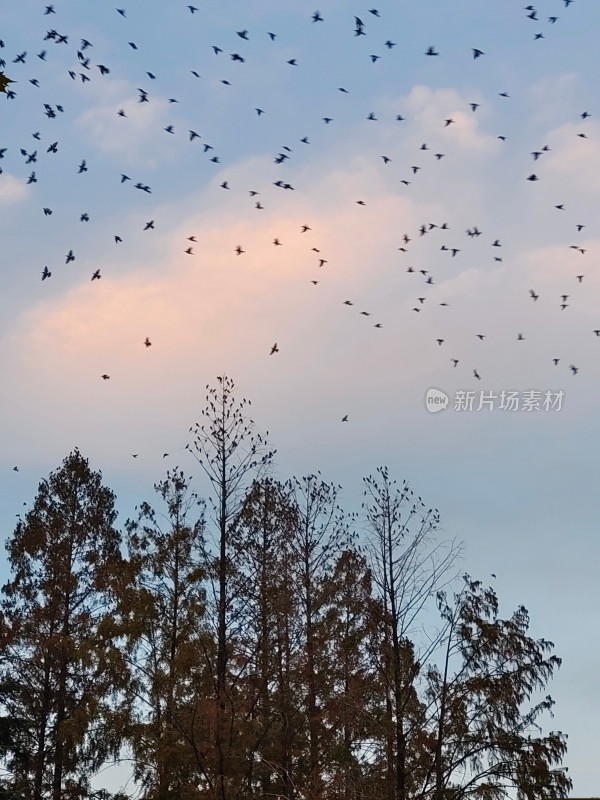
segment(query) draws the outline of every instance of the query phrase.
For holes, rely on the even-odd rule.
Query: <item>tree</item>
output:
[[[121,631],[125,638],[125,653],[131,678],[126,691],[128,712],[126,728],[135,763],[134,776],[144,790],[147,800],[186,800],[199,797],[198,785],[206,778],[205,748],[198,742],[207,736],[203,713],[210,690],[202,655],[203,649],[213,649],[205,618],[204,519],[188,520],[191,509],[201,504],[196,496],[189,492],[187,479],[181,471],[174,470],[154,487],[166,506],[166,514],[160,514],[145,502],[140,505],[138,518],[127,522],[127,543],[131,581],[125,585],[120,604]]]
[[[290,496],[289,488],[269,478],[255,481],[248,493],[240,517],[240,524],[236,540],[243,557],[237,579],[240,585],[240,597],[244,606],[243,617],[244,633],[237,644],[249,666],[242,689],[246,699],[246,791],[266,797],[272,795],[287,798],[292,796],[294,784],[292,756],[297,735],[302,727],[302,716],[298,708],[295,675],[299,626],[299,598],[294,589],[291,568],[291,540],[297,525],[297,511]]]
[[[119,686],[122,673],[110,638],[102,628],[110,619],[114,607],[113,584],[121,563],[120,535],[115,528],[114,494],[103,485],[100,472],[92,472],[86,459],[76,450],[66,457],[61,468],[41,482],[33,506],[7,543],[12,579],[2,588],[3,638],[3,681],[19,676],[11,701],[12,714],[29,723],[30,737],[28,744],[31,757],[18,765],[15,781],[27,798],[60,800],[89,797],[89,776],[104,760],[111,747],[106,725],[110,694]]]
[[[0,760],[5,764],[7,774],[0,779],[0,800],[23,800],[24,796],[18,787],[18,782],[14,777],[26,771],[31,759],[31,743],[34,720],[19,716],[21,710],[17,708],[15,702],[24,688],[20,683],[17,677],[5,677],[0,685],[0,704],[5,712],[0,718]]]
[[[321,797],[324,790],[328,741],[326,720],[323,711],[327,689],[321,678],[327,671],[325,642],[328,636],[323,621],[327,601],[322,587],[330,575],[338,556],[352,544],[353,535],[337,502],[340,487],[325,483],[319,474],[312,474],[290,482],[290,490],[296,510],[297,522],[291,538],[292,572],[294,587],[298,596],[302,634],[301,687],[300,696],[304,699],[305,726],[308,752],[301,758],[299,770],[304,780],[303,787],[307,797],[314,800]]]
[[[2,72],[0,72],[0,92],[7,93],[7,91],[9,84],[15,82],[9,78]]]
[[[126,522],[127,558],[122,556],[113,495],[77,450],[40,486],[32,507],[7,543],[11,573],[0,599],[0,760],[6,772],[0,779],[0,800],[128,800],[90,787],[90,780],[104,762],[128,749],[143,800],[243,800],[275,797],[288,800],[507,800],[545,800],[567,796],[571,783],[562,765],[567,737],[560,732],[543,733],[538,721],[555,705],[545,687],[561,663],[549,641],[530,637],[528,612],[522,605],[508,618],[501,618],[496,593],[467,576],[450,599],[444,585],[458,552],[455,544],[437,541],[439,517],[404,485],[398,488],[384,467],[365,481],[365,507],[370,536],[366,546],[358,544],[353,520],[339,506],[339,488],[314,475],[281,483],[264,474],[272,456],[233,396],[233,383],[224,378],[208,395],[207,425],[196,430],[195,453],[212,485],[213,531],[183,472],[174,469],[154,487],[164,507],[141,503],[136,519]],[[437,631],[422,627],[434,600],[442,619]]]
[[[207,387],[206,408],[201,412],[206,424],[197,423],[190,430],[194,436],[192,444],[187,446],[199,463],[211,486],[212,492],[209,498],[213,511],[215,554],[208,553],[207,569],[216,621],[216,664],[209,663],[213,678],[215,708],[213,737],[216,760],[215,769],[216,797],[221,800],[236,796],[240,786],[240,759],[235,752],[237,735],[236,720],[242,699],[236,700],[238,683],[248,664],[247,658],[233,664],[231,660],[235,638],[240,635],[240,607],[234,592],[237,552],[233,545],[247,491],[255,480],[263,475],[273,456],[266,443],[266,438],[254,430],[254,422],[246,417],[245,408],[251,404],[248,400],[235,401],[233,381],[226,377],[218,377],[218,387]]]
[[[327,750],[323,755],[324,769],[329,777],[326,797],[347,800],[365,797],[369,783],[369,765],[372,755],[372,742],[381,732],[372,711],[377,701],[378,677],[372,661],[369,644],[374,632],[371,627],[372,579],[366,556],[349,547],[340,553],[330,574],[323,583],[324,612],[322,629],[326,638],[320,642],[320,647],[327,652],[327,674],[321,676],[321,682],[326,684],[322,702],[328,730]]]
[[[423,719],[423,711],[415,684],[427,652],[418,654],[411,638],[419,616],[457,557],[456,545],[435,542],[434,536],[439,524],[439,515],[436,509],[427,509],[420,497],[415,498],[405,481],[400,489],[390,477],[386,467],[377,469],[378,477],[370,476],[364,479],[365,508],[370,532],[369,550],[371,555],[372,573],[378,601],[372,604],[375,628],[381,632],[381,645],[378,649],[379,672],[385,694],[386,744],[386,796],[391,800],[408,800],[413,794],[420,766],[418,739]]]
[[[551,712],[554,702],[549,694],[525,708],[535,694],[543,692],[554,671],[560,667],[561,659],[552,653],[553,643],[544,639],[535,640],[528,635],[529,617],[526,607],[520,606],[507,620],[500,617],[497,597],[494,591],[465,575],[463,589],[455,594],[452,604],[443,592],[438,593],[438,606],[445,624],[443,635],[443,659],[441,669],[431,665],[427,672],[427,696],[433,707],[432,756],[429,773],[420,793],[435,800],[443,800],[450,795],[457,800],[472,797],[496,799],[510,797],[516,788],[519,799],[528,800],[567,796],[573,784],[559,764],[566,752],[566,736],[558,731],[544,736],[536,720],[546,711]]]

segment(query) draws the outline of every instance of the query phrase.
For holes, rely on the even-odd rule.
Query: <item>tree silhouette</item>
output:
[[[561,659],[552,654],[553,643],[544,639],[533,640],[528,634],[529,614],[522,605],[507,620],[499,617],[498,600],[495,591],[465,574],[463,588],[449,601],[443,591],[438,594],[438,606],[445,624],[441,669],[430,665],[427,675],[427,695],[434,708],[434,753],[429,774],[434,777],[432,800],[442,800],[450,794],[458,800],[469,797],[508,798],[514,789],[525,800],[567,796],[572,784],[565,771],[558,766],[566,752],[566,737],[560,732],[543,736],[536,720],[546,711],[551,712],[554,702],[548,694],[528,708],[523,708],[535,694],[543,691],[556,669],[560,667]]]
[[[239,608],[234,590],[236,552],[232,545],[240,520],[246,494],[253,481],[263,475],[274,454],[267,446],[265,437],[255,431],[253,421],[246,417],[245,410],[251,403],[244,399],[237,401],[234,395],[235,384],[228,377],[219,377],[217,387],[207,387],[206,406],[201,413],[205,423],[196,423],[190,430],[193,434],[193,443],[187,447],[194,456],[208,479],[212,490],[209,499],[213,513],[215,554],[209,554],[208,571],[210,590],[216,612],[216,665],[210,665],[213,672],[214,702],[213,736],[215,752],[216,797],[220,800],[227,800],[239,793],[239,766],[235,767],[234,741],[236,737],[235,717],[239,708],[236,698],[238,682],[247,665],[246,661],[234,664],[230,672],[233,640],[239,635]]]
[[[319,473],[281,482],[268,475],[273,454],[246,415],[247,401],[235,400],[233,381],[223,378],[208,392],[203,424],[193,426],[194,441],[188,446],[208,479],[209,519],[186,474],[176,468],[154,486],[162,505],[141,504],[134,519],[127,521],[125,542],[115,528],[115,497],[76,449],[40,486],[32,507],[7,543],[11,576],[2,589],[0,627],[0,758],[7,774],[0,781],[0,800],[127,800],[127,795],[92,789],[92,779],[107,760],[129,755],[141,800],[267,800],[513,800],[565,799],[572,784],[561,764],[566,753],[566,736],[560,732],[543,733],[539,722],[555,703],[545,689],[561,662],[549,641],[529,636],[529,614],[522,605],[508,619],[501,618],[496,593],[465,574],[457,591],[452,572],[461,548],[439,538],[439,515],[403,484],[397,485],[384,466],[364,480],[364,532],[360,533],[359,520],[339,507],[340,487],[324,481]],[[430,627],[436,604],[440,624]]]
[[[91,471],[87,462],[76,449],[64,461],[62,467],[40,483],[33,506],[7,543],[12,576],[2,589],[4,633],[2,645],[3,681],[19,676],[10,704],[13,715],[30,723],[30,759],[17,765],[14,784],[31,792],[32,800],[60,800],[71,795],[83,798],[89,790],[88,774],[103,762],[110,748],[102,724],[110,694],[120,683],[122,675],[105,623],[110,623],[114,606],[114,577],[121,561],[119,534],[113,526],[116,518],[113,493],[101,484],[102,474]]]

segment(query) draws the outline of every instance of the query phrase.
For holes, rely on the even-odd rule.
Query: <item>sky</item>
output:
[[[495,586],[505,615],[522,603],[530,610],[532,635],[552,640],[564,664],[549,688],[557,706],[545,729],[569,733],[568,765],[575,797],[597,795],[598,689],[598,439],[597,395],[600,389],[600,222],[600,109],[598,99],[600,5],[594,0],[539,0],[532,6],[512,0],[377,0],[377,8],[346,0],[320,0],[313,10],[302,0],[168,0],[121,0],[123,15],[106,0],[56,0],[51,7],[33,0],[0,4],[0,58],[14,95],[0,97],[0,521],[6,539],[43,479],[77,446],[117,495],[121,523],[152,493],[152,485],[178,464],[200,483],[197,465],[184,448],[204,405],[205,387],[226,373],[252,405],[252,417],[276,449],[275,468],[281,478],[315,472],[343,487],[342,500],[349,512],[361,508],[362,478],[384,463],[441,514],[442,536],[464,542],[462,570]],[[446,407],[434,413],[425,401],[430,388],[446,395]]]

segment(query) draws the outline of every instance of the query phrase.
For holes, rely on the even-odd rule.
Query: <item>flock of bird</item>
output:
[[[28,50],[11,51],[11,43],[0,39],[0,88],[6,102],[36,110],[40,130],[31,131],[31,141],[23,141],[16,150],[0,143],[0,166],[10,164],[10,173],[20,173],[25,184],[32,187],[40,183],[46,163],[60,151],[61,141],[51,132],[56,119],[69,114],[67,103],[49,102],[48,94],[57,88],[44,80],[44,71],[59,49],[64,47],[72,63],[64,69],[64,78],[86,87],[100,81],[127,78],[95,55],[96,43],[63,27],[59,3],[40,6],[41,14],[52,22],[33,53]],[[288,192],[302,191],[302,187],[292,184],[285,174],[286,165],[293,163],[297,148],[309,148],[318,135],[318,126],[334,126],[334,116],[314,117],[312,135],[300,131],[295,144],[281,146],[273,156],[273,173],[268,187],[238,187],[234,176],[226,176],[217,187],[224,192],[245,193],[256,212],[263,211],[271,201],[280,206]],[[425,237],[437,238],[436,248],[451,260],[458,257],[470,241],[487,237],[494,262],[503,262],[503,241],[470,223],[461,231],[453,230],[446,220],[428,221],[400,235],[397,250],[405,259],[412,251],[411,246]],[[376,40],[373,51],[359,56],[374,66],[399,43],[380,35],[385,19],[381,9],[371,8],[359,13],[347,13],[346,37]],[[451,115],[438,119],[435,145],[424,142],[415,152],[406,153],[410,162],[398,176],[399,191],[408,193],[422,171],[446,158],[442,139],[457,121]],[[224,58],[243,67],[253,58],[247,46],[258,37],[277,49],[282,38],[276,31],[258,31],[232,26],[231,36],[240,44],[228,54],[225,45],[203,43],[219,68]],[[182,129],[173,121],[162,128],[165,136],[178,137],[209,163],[226,172],[228,160],[194,128]],[[137,88],[137,103],[116,109],[114,125],[127,125],[138,109],[167,95],[155,94],[152,87],[158,77],[156,70],[145,70],[145,85]],[[406,272],[421,285],[409,313],[421,314],[431,303],[428,292],[439,280],[430,270],[406,265]],[[133,30],[131,20],[136,16],[125,7],[105,11],[122,19],[122,47],[128,47],[139,58],[148,56]],[[523,18],[547,27],[530,29],[533,42],[546,38],[545,33],[560,22],[560,15],[542,15],[534,5],[523,6]],[[129,168],[113,176],[116,185],[155,197],[153,188],[144,176],[134,176]],[[316,268],[324,271],[309,280],[317,288],[333,255],[323,252],[312,239],[307,247]],[[544,157],[550,148],[544,145],[530,152],[534,171],[521,177],[523,181],[538,182]],[[574,277],[575,285],[556,298],[556,310],[563,312],[571,306],[572,293],[584,280],[586,273],[580,270]],[[72,170],[75,175],[90,175],[89,154],[83,153],[73,159]],[[362,308],[359,300],[340,296],[339,302],[364,317],[373,318],[373,311]],[[191,233],[181,245],[182,256],[195,257],[198,233]],[[327,14],[317,10],[306,14],[306,26],[327,26]],[[281,55],[281,69],[302,70],[303,57]],[[424,43],[421,50],[422,57],[443,60],[443,47]],[[585,109],[577,119],[582,129],[575,135],[582,140],[589,138],[584,126],[591,114]],[[394,170],[396,158],[385,152],[378,159],[382,169]],[[41,281],[49,281],[59,265],[45,264],[40,268]],[[318,236],[318,224],[309,219],[297,233]],[[242,257],[248,252],[244,242],[231,242],[231,256]],[[184,5],[181,10],[195,20],[203,15],[199,6]],[[468,55],[474,61],[490,57],[486,50],[473,46]],[[160,221],[152,217],[144,222],[142,232],[152,235]],[[361,208],[369,206],[369,196],[349,198],[347,203]],[[268,121],[269,111],[260,104],[248,112]],[[77,260],[79,253],[69,246],[64,255],[65,266]],[[360,119],[375,123],[381,118],[374,111],[360,112]],[[50,200],[40,206],[41,215],[49,218],[55,213]],[[127,232],[119,231],[111,235],[115,247],[127,240]],[[482,101],[469,103],[464,113],[478,114]],[[463,360],[450,352],[446,362],[455,369]],[[88,224],[92,219],[88,210],[79,211],[78,222]],[[586,249],[575,242],[564,245],[585,257]],[[93,282],[102,279],[102,267],[95,268],[88,279]],[[272,239],[270,247],[284,247],[284,236],[278,235]],[[532,304],[539,301],[540,293],[534,286],[528,291]],[[331,85],[341,95],[352,95],[352,88]],[[272,357],[281,352],[276,341],[265,352]],[[565,203],[549,203],[557,214],[565,212]],[[406,113],[397,113],[393,119],[400,127],[406,120]],[[192,80],[203,79],[197,68],[188,70]],[[470,367],[474,379],[482,380],[478,366]],[[507,90],[496,93],[505,102],[512,98]],[[483,342],[488,335],[475,330],[472,336]],[[181,104],[176,96],[168,97],[168,107]],[[1,113],[6,119],[15,112],[5,105]],[[153,342],[147,337],[139,342],[141,347],[150,348]],[[447,340],[439,335],[432,344],[443,347]],[[577,221],[573,233],[581,233],[586,226]],[[385,324],[375,317],[373,328],[382,329]],[[569,9],[575,0],[562,0],[563,9]],[[527,337],[519,330],[513,337],[524,342]],[[574,376],[580,369],[572,362],[568,367]],[[111,378],[109,370],[98,377],[106,382]],[[230,79],[218,78],[221,85],[232,86]],[[496,138],[505,145],[507,137],[501,133]],[[557,356],[551,360],[555,366],[563,362]],[[600,327],[589,332],[600,338]],[[340,421],[347,422],[349,416],[345,413]],[[51,193],[44,186],[44,198]],[[451,305],[442,300],[441,307]]]

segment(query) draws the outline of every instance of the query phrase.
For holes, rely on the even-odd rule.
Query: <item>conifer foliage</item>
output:
[[[26,798],[37,800],[89,797],[89,778],[112,752],[111,698],[122,680],[121,658],[112,638],[112,622],[115,611],[114,586],[121,562],[120,535],[115,527],[114,493],[102,485],[100,474],[92,472],[83,456],[76,449],[64,461],[62,467],[41,482],[33,506],[7,543],[11,577],[2,590],[2,682],[13,682],[4,703],[10,719],[20,721],[19,748],[9,760],[14,772],[13,786]]]
[[[340,487],[325,482],[318,473],[280,481],[273,476],[273,451],[247,415],[249,402],[236,400],[234,382],[223,376],[208,392],[202,422],[192,427],[189,449],[200,469],[205,499],[200,499],[188,474],[176,467],[155,485],[155,502],[143,501],[120,531],[116,527],[115,497],[77,449],[41,484],[31,507],[6,542],[10,574],[0,599],[0,800],[245,800],[249,798],[292,800],[542,800],[567,796],[572,784],[565,769],[566,734],[542,730],[554,703],[546,688],[560,662],[550,641],[530,637],[528,612],[523,606],[503,618],[495,591],[469,576],[455,577],[460,547],[440,537],[439,515],[403,484],[398,487],[384,467],[364,480],[363,515],[350,515],[340,507]],[[98,787],[105,765],[118,761],[132,765],[129,785],[116,795]]]

